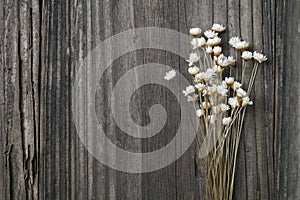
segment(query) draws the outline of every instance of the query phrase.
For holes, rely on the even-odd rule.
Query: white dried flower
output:
[[[241,88],[240,87],[237,91],[236,89],[237,96],[238,98],[242,98],[246,96],[247,94],[247,92]]]
[[[202,82],[204,81],[204,77],[203,74],[205,73],[202,72],[197,74],[196,73],[194,81],[197,83]]]
[[[196,27],[197,28],[191,28],[189,31],[190,35],[195,36],[193,37],[197,37],[201,35],[202,30],[200,28]]]
[[[255,51],[253,54],[253,56],[254,60],[260,63],[261,63],[267,60],[267,57],[264,55]]]
[[[253,105],[253,102],[249,100],[251,99],[247,96],[245,97],[243,97],[242,102],[242,106]]]
[[[187,86],[186,89],[187,90],[183,90],[183,94],[186,96],[194,93],[195,91],[195,90],[194,86],[190,85],[191,86]]]
[[[217,88],[218,95],[219,94],[222,96],[227,96],[228,89],[226,89],[228,88],[223,86],[223,85],[218,85]]]
[[[223,118],[222,121],[223,125],[227,126],[230,125],[231,121],[232,123],[232,118],[230,117],[226,117],[228,118]]]
[[[189,59],[190,60],[186,60],[189,64],[189,66],[192,66],[195,62],[199,61],[199,58],[197,54],[195,53],[191,53]]]
[[[231,108],[229,106],[223,103],[219,105],[220,108],[222,112],[225,112],[229,110]]]
[[[243,41],[236,43],[235,48],[240,51],[243,51],[249,47],[249,42]]]
[[[213,49],[214,54],[215,56],[219,56],[221,54],[222,50],[223,49],[219,46],[215,46]]]
[[[208,68],[206,72],[208,73],[215,74],[216,71],[213,69],[212,68]]]
[[[217,37],[213,37],[215,38],[211,38],[207,40],[207,45],[211,46],[215,46],[220,44],[221,42],[221,38]]]
[[[193,49],[202,48],[206,45],[206,41],[204,37],[200,37],[202,38],[193,38],[191,42],[191,43],[193,47]]]
[[[211,30],[208,30],[204,32],[204,35],[208,38],[213,38],[218,36],[218,32],[217,34],[216,32]]]
[[[217,58],[216,62],[217,64],[218,65],[224,68],[225,67],[229,66],[231,64],[228,59],[227,57],[222,54]]]
[[[194,76],[199,73],[200,70],[201,69],[195,66],[192,67],[189,67],[188,69],[188,73],[193,76]]]
[[[195,85],[195,89],[196,87],[200,93],[201,92],[204,90],[205,86],[204,84],[200,83],[199,83]]]
[[[211,29],[216,32],[222,32],[227,28],[225,27],[224,27],[220,24],[214,23]]]
[[[225,77],[225,81],[226,85],[230,86],[233,85],[234,81],[234,78],[232,77]]]
[[[164,77],[165,80],[169,80],[173,79],[176,75],[176,71],[174,70],[172,70],[168,72],[167,71]]]
[[[206,52],[209,54],[213,54],[213,48],[211,46],[207,46],[206,48]]]
[[[248,51],[245,51],[243,52],[241,58],[242,56],[243,60],[247,61],[251,60],[253,56],[252,52]]]
[[[228,99],[228,104],[234,109],[239,106],[239,102],[237,97],[232,97]]]
[[[230,37],[229,43],[232,47],[236,48],[237,43],[241,42],[241,39],[238,37],[232,37],[231,39]]]
[[[196,109],[196,114],[198,118],[199,116],[199,118],[205,114],[205,113],[202,109],[198,109],[197,111]]]
[[[212,80],[212,78],[215,74],[215,70],[214,70],[210,68],[208,69],[207,70],[207,71],[202,74],[203,76],[204,81],[208,82],[211,78]]]
[[[232,86],[232,89],[235,91],[239,89],[242,85],[242,84],[237,81],[235,81]]]

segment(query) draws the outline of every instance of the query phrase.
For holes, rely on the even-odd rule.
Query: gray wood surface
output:
[[[134,28],[153,26],[168,28],[187,34],[189,27],[198,26],[207,30],[215,21],[228,27],[225,35],[225,39],[238,35],[252,43],[251,48],[263,51],[270,59],[259,70],[252,97],[255,103],[248,111],[240,146],[236,176],[234,199],[300,199],[300,61],[299,57],[300,33],[300,0],[294,0],[165,0],[98,0],[39,1],[35,0],[0,0],[0,168],[0,199],[115,199],[120,200],[147,199],[204,199],[204,174],[199,160],[195,154],[195,144],[176,162],[158,171],[142,174],[131,174],[117,171],[107,167],[92,157],[80,142],[72,120],[71,105],[71,87],[77,70],[75,65],[84,59],[88,52],[105,39],[120,32]],[[144,141],[128,137],[114,124],[110,111],[109,95],[120,77],[127,71],[140,64],[155,62],[170,65],[186,75],[186,63],[173,54],[160,50],[146,49],[128,53],[113,63],[100,81],[96,96],[97,100],[96,110],[101,109],[99,118],[104,119],[103,127],[108,136],[123,148],[139,151],[146,151],[161,147],[168,142],[177,126],[176,122],[170,121],[161,132],[159,137]],[[161,87],[152,87],[147,90],[137,90],[133,97],[133,119],[140,124],[147,124],[149,118],[146,112],[151,104],[160,102],[171,115],[178,112],[174,107],[173,95]]]

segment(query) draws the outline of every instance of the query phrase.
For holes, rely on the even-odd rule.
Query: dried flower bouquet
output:
[[[222,53],[221,40],[219,36],[226,28],[219,24],[213,24],[211,30],[204,31],[204,36],[201,36],[202,32],[200,28],[193,28],[189,30],[192,37],[191,43],[193,50],[188,60],[188,73],[193,77],[193,85],[187,86],[183,93],[194,106],[196,115],[199,119],[199,124],[200,136],[206,145],[204,144],[206,159],[205,157],[206,179],[206,198],[211,200],[216,199],[228,200],[233,198],[233,190],[237,155],[246,109],[249,106],[253,104],[250,97],[259,64],[267,60],[266,56],[256,51],[252,52],[248,51],[249,43],[238,37],[234,37],[229,40],[229,44],[236,50],[236,57],[230,56],[226,56]],[[166,80],[171,80],[176,76],[176,72],[173,70],[164,75]],[[249,80],[245,80],[245,73],[247,67],[252,67],[252,72]],[[200,141],[198,134],[196,138],[201,152]],[[224,74],[230,74],[226,78]]]

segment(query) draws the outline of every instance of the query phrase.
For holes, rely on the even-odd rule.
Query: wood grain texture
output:
[[[80,0],[54,1],[22,0],[18,1],[0,0],[0,176],[0,199],[147,199],[177,199],[204,199],[204,180],[203,168],[195,153],[196,147],[194,143],[176,162],[160,170],[143,174],[130,174],[114,170],[102,164],[90,155],[81,143],[76,131],[71,111],[71,89],[77,69],[76,65],[95,47],[102,41],[111,36],[130,29],[151,26],[164,27],[187,34],[189,27],[198,26],[204,30],[210,28],[213,22],[221,23],[227,27],[222,45],[232,36],[239,36],[253,44],[250,48],[265,52],[269,59],[259,70],[252,95],[255,105],[248,110],[240,145],[234,195],[234,199],[300,199],[300,122],[300,55],[299,51],[300,43],[300,0],[189,0],[166,1],[156,0],[149,1],[141,0]],[[102,111],[97,114],[108,137],[122,148],[137,151],[148,151],[162,147],[172,138],[178,122],[172,118],[156,138],[144,141],[126,136],[113,121],[110,109],[110,96],[117,81],[124,73],[138,65],[155,62],[172,66],[186,76],[185,61],[174,54],[160,50],[144,49],[124,54],[108,68],[100,80],[96,95],[96,110]],[[181,113],[175,107],[174,96],[163,87],[152,86],[147,88],[137,90],[132,97],[132,117],[140,126],[149,123],[147,111],[152,104],[161,103],[171,116]],[[127,84],[137,85],[142,80]],[[225,53],[232,53],[233,50],[225,49]],[[81,96],[78,101],[85,101]],[[114,159],[120,159],[117,154]]]

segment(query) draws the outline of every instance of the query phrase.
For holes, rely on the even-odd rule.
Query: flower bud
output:
[[[190,31],[189,30],[191,36],[196,37],[200,36],[202,31],[201,30],[200,28],[191,28]]]

